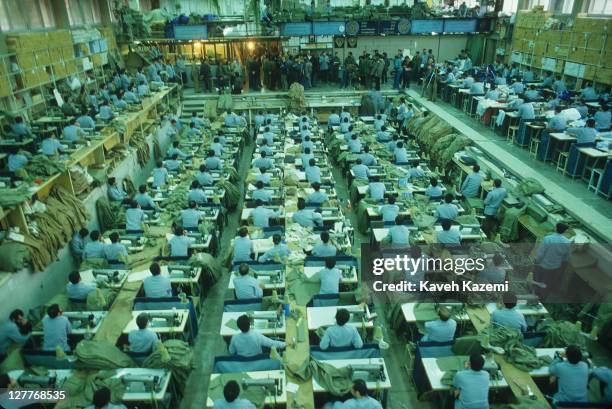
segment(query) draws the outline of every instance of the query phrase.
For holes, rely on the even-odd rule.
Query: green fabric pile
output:
[[[75,368],[90,369],[98,369],[102,370],[134,367],[135,364],[130,357],[121,351],[113,344],[106,341],[92,340],[81,340],[77,345],[73,354],[78,358],[75,364]]]
[[[222,179],[218,182],[217,186],[225,190],[225,194],[223,202],[224,207],[229,211],[233,211],[238,206],[241,196],[241,192],[239,186],[229,180]]]
[[[70,377],[63,383],[62,388],[65,389],[69,398],[68,400],[60,401],[56,406],[57,409],[80,407],[86,407],[92,403],[94,392],[103,387],[107,387],[111,392],[111,402],[115,404],[121,404],[124,393],[126,388],[120,378],[112,378],[116,371],[99,371],[93,374],[75,374]]]
[[[537,180],[533,178],[529,177],[521,180],[514,189],[514,193],[519,196],[528,196],[539,193],[543,193],[545,190],[541,183]]]
[[[569,345],[575,345],[583,349],[586,347],[585,337],[581,334],[581,329],[573,323],[566,321],[559,321],[552,319],[546,319],[538,324],[537,330],[547,332],[539,347],[546,348],[563,348]]]
[[[233,380],[236,381],[240,386],[245,379],[252,379],[247,373],[225,373],[216,375],[210,380],[208,392],[208,396],[213,402],[218,399],[223,399],[223,389],[226,383]],[[265,401],[266,394],[263,388],[251,387],[247,389],[241,387],[240,399],[245,399],[252,403],[257,409],[263,409]]]
[[[119,204],[111,203],[106,196],[98,198],[95,205],[100,229],[102,233],[108,230],[112,230],[117,229],[120,221],[122,217],[117,217],[122,211],[123,207]]]
[[[31,261],[31,257],[30,253],[25,245],[17,242],[5,241],[0,246],[0,271],[7,272],[16,272],[28,266]]]
[[[200,252],[197,253],[189,259],[189,265],[194,266],[201,267],[204,281],[211,284],[211,285],[217,282],[221,277],[223,273],[222,267],[219,262],[217,258],[208,253]]]
[[[232,109],[234,105],[232,95],[225,93],[221,95],[217,101],[217,110],[221,112],[224,112]]]
[[[131,137],[129,141],[130,146],[134,147],[136,149],[137,159],[138,164],[143,167],[148,163],[150,156],[150,150],[149,145],[146,139],[144,134],[140,132],[135,132]]]
[[[322,361],[318,361],[307,356],[302,362],[285,362],[285,369],[287,373],[295,377],[301,381],[306,381],[312,378],[329,393],[335,396],[344,396],[350,391],[352,384],[350,368],[346,367],[337,368]]]
[[[502,347],[505,351],[506,359],[520,369],[527,372],[547,365],[553,360],[549,357],[537,357],[535,348],[528,346],[523,343],[523,337],[521,333],[513,329],[502,326],[494,325],[490,325],[481,332],[481,341],[488,337],[490,345]]]
[[[142,367],[147,368],[158,368],[167,369],[171,371],[177,386],[182,394],[187,383],[187,379],[193,367],[193,352],[190,346],[184,341],[171,339],[163,342],[163,347],[157,349],[143,362]],[[167,350],[168,356],[164,356]]]
[[[51,158],[45,155],[35,155],[29,160],[28,164],[24,167],[27,172],[31,177],[42,176],[52,176],[61,173],[65,172],[66,168],[65,165],[56,158]]]
[[[500,226],[500,237],[503,242],[511,242],[515,241],[519,238],[518,219],[527,209],[526,205],[519,208],[514,207],[506,208]]]
[[[23,184],[18,187],[14,189],[6,188],[0,188],[0,207],[6,209],[18,205],[22,203],[30,198],[32,194],[29,191],[29,187],[25,184]]]
[[[304,87],[298,83],[294,83],[290,85],[288,93],[289,101],[288,107],[291,112],[297,113],[301,113],[306,106],[306,100],[304,91]]]

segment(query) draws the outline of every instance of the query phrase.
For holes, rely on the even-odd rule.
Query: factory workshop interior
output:
[[[0,408],[176,409],[452,409],[612,408],[612,148],[610,87],[612,83],[611,0],[0,0]]]

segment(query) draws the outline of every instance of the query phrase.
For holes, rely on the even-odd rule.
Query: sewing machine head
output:
[[[171,328],[180,326],[181,322],[181,316],[178,312],[174,311],[158,311],[154,312],[147,312],[149,319],[149,325],[152,327],[166,327]]]
[[[282,327],[283,323],[283,315],[278,313],[277,311],[251,311],[246,314],[250,319],[252,328],[262,329],[277,328]]]
[[[365,382],[369,382],[386,381],[386,376],[383,364],[352,364],[349,365],[351,376],[351,380],[355,381],[356,380],[360,379]]]
[[[499,379],[500,373],[500,369],[499,365],[495,362],[493,358],[487,358],[484,362],[483,370],[489,373],[491,379]]]
[[[64,316],[69,319],[73,330],[76,330],[88,328],[95,328],[100,321],[102,317],[89,312],[70,312],[64,312]]]
[[[149,374],[126,374],[120,377],[122,382],[126,387],[126,393],[158,392],[161,391],[163,377],[155,375]]]
[[[173,264],[167,266],[170,277],[190,278],[194,278],[197,274],[196,268],[192,266],[188,265]]]
[[[344,279],[349,279],[353,277],[354,266],[344,265],[336,265],[336,268],[340,270],[341,274]]]
[[[350,306],[342,307],[345,309],[349,312],[350,316],[350,321],[355,322],[360,322],[366,320],[368,320],[369,316],[368,311],[366,306],[364,305],[363,307],[357,306]]]
[[[523,305],[527,306],[531,308],[533,307],[537,307],[541,306],[539,302],[539,297],[535,294],[519,294],[521,295],[517,295],[518,304],[519,306]]]
[[[247,390],[250,388],[260,388],[264,390],[267,396],[281,396],[283,388],[282,381],[278,378],[263,378],[257,379],[251,378],[247,378],[242,380],[242,389]]]
[[[268,277],[270,283],[282,283],[283,274],[282,270],[278,269],[274,270],[254,270],[252,269],[251,271],[257,278],[262,277]]]
[[[94,269],[92,272],[93,276],[98,280],[102,280],[103,282],[110,283],[120,283],[125,276],[125,272],[117,270],[105,269]]]
[[[55,375],[43,375],[23,374],[18,378],[17,382],[21,387],[28,388],[53,388],[56,386],[57,378]]]

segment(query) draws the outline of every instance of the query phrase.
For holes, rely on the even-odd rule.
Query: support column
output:
[[[589,0],[575,0],[573,4],[573,9],[572,7],[571,16],[576,17],[578,13],[586,12],[587,9],[589,4]]]
[[[70,29],[70,21],[67,8],[64,0],[52,0],[50,1],[52,8],[56,27],[59,29]]]
[[[111,0],[99,0],[99,2],[101,21],[102,25],[108,26],[111,25],[112,21]]]

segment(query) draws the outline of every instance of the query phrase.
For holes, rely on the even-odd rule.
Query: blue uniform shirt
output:
[[[126,226],[126,230],[143,230],[142,221],[147,218],[147,217],[143,210],[138,208],[130,208],[125,211]]]
[[[284,243],[280,243],[264,253],[259,259],[260,262],[273,261],[282,261],[290,255],[291,251]]]
[[[603,392],[603,402],[612,402],[612,371],[606,367],[593,368],[592,372],[593,376],[602,382],[606,385]]]
[[[354,326],[346,324],[342,326],[336,324],[327,328],[321,341],[319,346],[323,351],[331,347],[335,348],[352,346],[353,348],[358,349],[363,347],[363,342],[357,330]]]
[[[560,113],[552,117],[549,121],[547,125],[547,127],[556,131],[563,131],[566,127],[566,122],[567,122],[564,116]]]
[[[19,169],[23,168],[28,162],[28,158],[24,155],[20,154],[10,154],[8,158],[8,161],[7,165],[8,169],[10,172],[14,172]]]
[[[323,192],[319,191],[313,191],[307,196],[306,201],[309,204],[313,204],[320,205],[326,202],[329,198],[327,194]]]
[[[375,200],[383,200],[386,190],[385,184],[381,182],[371,182],[368,186],[368,191],[370,195],[371,198]]]
[[[81,128],[88,129],[94,129],[95,127],[95,122],[93,118],[91,116],[87,115],[81,115],[77,120]]]
[[[522,313],[515,309],[501,308],[503,309],[496,309],[491,315],[491,323],[506,327],[515,329],[523,332],[527,330],[527,325],[524,317]]]
[[[152,185],[155,188],[163,186],[167,183],[168,174],[168,170],[166,168],[162,167],[160,168],[155,168],[152,173],[153,180]]]
[[[188,157],[188,155],[184,153],[181,149],[173,147],[172,147],[168,150],[167,155],[169,157],[171,157],[176,154],[180,158],[184,159]]]
[[[199,205],[207,203],[208,199],[205,193],[202,189],[198,188],[194,188],[196,189],[191,189],[188,194],[187,199],[189,201],[193,201],[197,203]]]
[[[78,257],[82,257],[85,246],[86,240],[80,236],[79,232],[76,232],[73,236],[73,237],[70,243],[70,247],[73,254],[74,255]]]
[[[205,161],[206,168],[209,170],[217,170],[221,168],[221,161],[218,157],[214,156],[212,157],[207,157]]]
[[[367,152],[364,152],[359,155],[359,157],[362,161],[362,165],[367,166],[372,166],[377,164],[377,161],[375,157],[371,153]]]
[[[454,220],[458,215],[458,210],[457,206],[451,203],[444,203],[437,206],[436,211],[436,217],[439,219],[443,219]]]
[[[134,200],[140,205],[142,209],[146,209],[148,210],[157,208],[157,206],[151,197],[146,193],[139,193],[134,196]]]
[[[445,321],[439,319],[437,320],[425,322],[426,336],[420,340],[422,341],[443,342],[453,341],[457,325],[456,321],[452,319]]]
[[[58,345],[65,351],[71,351],[70,347],[68,344],[68,334],[71,333],[72,328],[69,320],[64,316],[60,315],[54,318],[52,318],[47,315],[42,319],[43,331],[43,350],[48,351],[54,351]]]
[[[11,124],[11,132],[19,136],[27,136],[31,135],[31,133],[25,123],[15,123]]]
[[[392,204],[387,204],[380,206],[378,210],[382,217],[383,222],[394,222],[399,213],[400,210],[398,205]]]
[[[213,184],[214,180],[211,174],[207,172],[198,172],[196,175],[196,179],[200,185],[205,186],[209,186]]]
[[[549,366],[550,374],[557,377],[558,391],[553,396],[553,401],[584,402],[588,402],[588,394],[587,389],[588,383],[589,369],[586,362],[581,361],[576,364],[572,364],[565,360],[555,359]]]
[[[143,282],[144,292],[146,297],[157,298],[168,297],[172,297],[172,291],[170,279],[166,276],[160,274],[156,276],[151,275],[151,276],[145,278]]]
[[[179,160],[175,160],[171,159],[164,162],[164,164],[165,168],[169,171],[177,172],[180,170],[181,166],[181,161]]]
[[[519,106],[517,112],[518,114],[521,119],[526,120],[535,119],[535,112],[533,104],[529,102],[525,102]]]
[[[234,249],[233,262],[253,261],[250,256],[253,251],[253,247],[252,242],[249,237],[243,237],[237,236],[234,241]]]
[[[597,131],[593,128],[587,127],[580,128],[567,128],[566,133],[570,134],[576,137],[576,143],[591,143],[595,141],[597,135]]]
[[[253,330],[251,330],[245,333],[241,332],[232,336],[229,347],[230,354],[248,357],[258,355],[262,353],[262,347],[270,348],[275,347],[279,349],[285,348],[285,343],[281,341],[275,341]]]
[[[258,206],[252,210],[251,215],[253,222],[253,226],[262,228],[265,227],[269,227],[269,222],[270,218],[278,217],[281,213],[262,206]]]
[[[484,201],[485,206],[484,210],[484,214],[489,216],[493,216],[497,215],[499,209],[503,201],[507,197],[507,192],[505,188],[499,187],[491,190],[487,195]]]
[[[50,156],[57,155],[60,150],[61,152],[62,148],[61,143],[57,139],[49,137],[49,138],[44,139],[41,144],[41,149],[43,154],[47,156]]]
[[[128,341],[130,345],[130,351],[136,353],[149,353],[154,351],[156,347],[156,344],[159,338],[155,332],[147,328],[143,329],[136,329],[131,331],[128,335]]]
[[[479,190],[483,179],[484,179],[483,175],[478,172],[474,172],[467,175],[462,184],[460,190],[461,194],[467,198],[473,198],[478,196]]]
[[[305,174],[307,181],[311,184],[317,182],[315,183],[320,183],[321,181],[321,171],[319,167],[315,165],[316,166],[310,166],[306,168],[305,169]]]
[[[92,241],[85,244],[83,252],[83,259],[87,260],[95,258],[104,258],[104,252],[105,244],[99,241]]]
[[[252,196],[253,200],[260,200],[263,202],[270,202],[272,199],[272,193],[271,191],[264,188],[260,189],[256,189],[256,190],[252,192]]]
[[[105,246],[104,251],[105,257],[107,261],[125,261],[128,255],[127,249],[124,244],[118,243],[112,243]]]
[[[595,123],[595,128],[599,130],[604,129],[610,129],[611,120],[612,112],[608,111],[598,111],[594,114],[593,119],[595,120],[596,124]]]
[[[364,180],[368,180],[370,175],[369,167],[362,163],[363,164],[359,164],[353,165],[351,169],[356,179]]]
[[[443,195],[443,191],[441,187],[439,186],[433,186],[429,185],[427,189],[425,191],[425,195],[431,198],[435,198],[440,197]]]
[[[335,246],[331,244],[319,243],[314,246],[312,251],[312,255],[314,256],[321,257],[331,257],[336,256],[337,252],[337,250]]]
[[[197,227],[200,221],[203,216],[202,212],[196,209],[191,209],[187,209],[181,210],[181,214],[182,226],[189,229]]]
[[[66,141],[75,142],[80,140],[81,138],[81,129],[78,127],[74,125],[67,125],[63,130],[63,137]]]
[[[312,280],[320,281],[321,285],[319,294],[335,294],[339,293],[339,285],[342,278],[342,275],[340,270],[336,268],[329,269],[327,268],[323,268],[315,274],[312,278]]]
[[[348,148],[351,153],[360,153],[362,148],[362,144],[360,140],[358,139],[350,139],[348,143]]]
[[[191,244],[195,243],[195,239],[187,236],[174,236],[169,242],[171,257],[184,257],[188,256],[188,249]]]
[[[460,389],[460,394],[454,405],[454,409],[488,409],[489,405],[488,401],[489,383],[490,377],[488,372],[483,370],[477,371],[469,369],[458,371],[453,380],[453,387]]]
[[[76,284],[70,283],[66,284],[66,290],[69,298],[72,299],[82,300],[86,300],[89,294],[96,289],[95,284],[91,283],[86,283],[80,282]]]
[[[390,228],[389,228],[387,237],[390,238],[392,245],[405,245],[409,244],[409,231],[407,227],[402,225],[396,225]]]
[[[127,198],[127,193],[123,191],[120,187],[115,185],[116,186],[108,186],[107,191],[108,196],[111,201],[118,201],[120,202]]]
[[[569,258],[570,254],[570,240],[564,236],[555,232],[544,237],[538,248],[536,255],[536,262],[542,269],[552,270],[560,268]]]
[[[246,299],[261,298],[263,295],[263,291],[259,285],[259,281],[255,277],[248,275],[244,276],[235,276],[233,280],[235,289],[235,294],[237,299]]]
[[[310,209],[304,209],[296,211],[293,215],[291,219],[303,227],[307,227],[322,226],[323,224],[323,219],[320,213],[315,212]]]
[[[13,343],[24,344],[29,338],[31,334],[24,335],[20,333],[19,328],[15,322],[9,320],[3,323],[0,327],[0,354],[5,354],[10,347]]]
[[[108,121],[112,119],[114,115],[111,107],[107,105],[104,105],[100,107],[99,114],[100,119],[105,120],[103,121]]]
[[[395,162],[398,163],[404,163],[408,162],[408,155],[406,149],[402,147],[403,148],[395,148],[394,151]]]
[[[256,409],[255,405],[246,399],[242,399],[239,398],[230,403],[229,403],[224,399],[218,399],[214,401],[213,405],[213,409]]]
[[[452,228],[447,231],[443,230],[437,231],[436,238],[436,242],[442,244],[455,244],[457,245],[461,243],[461,235],[459,231]]]

